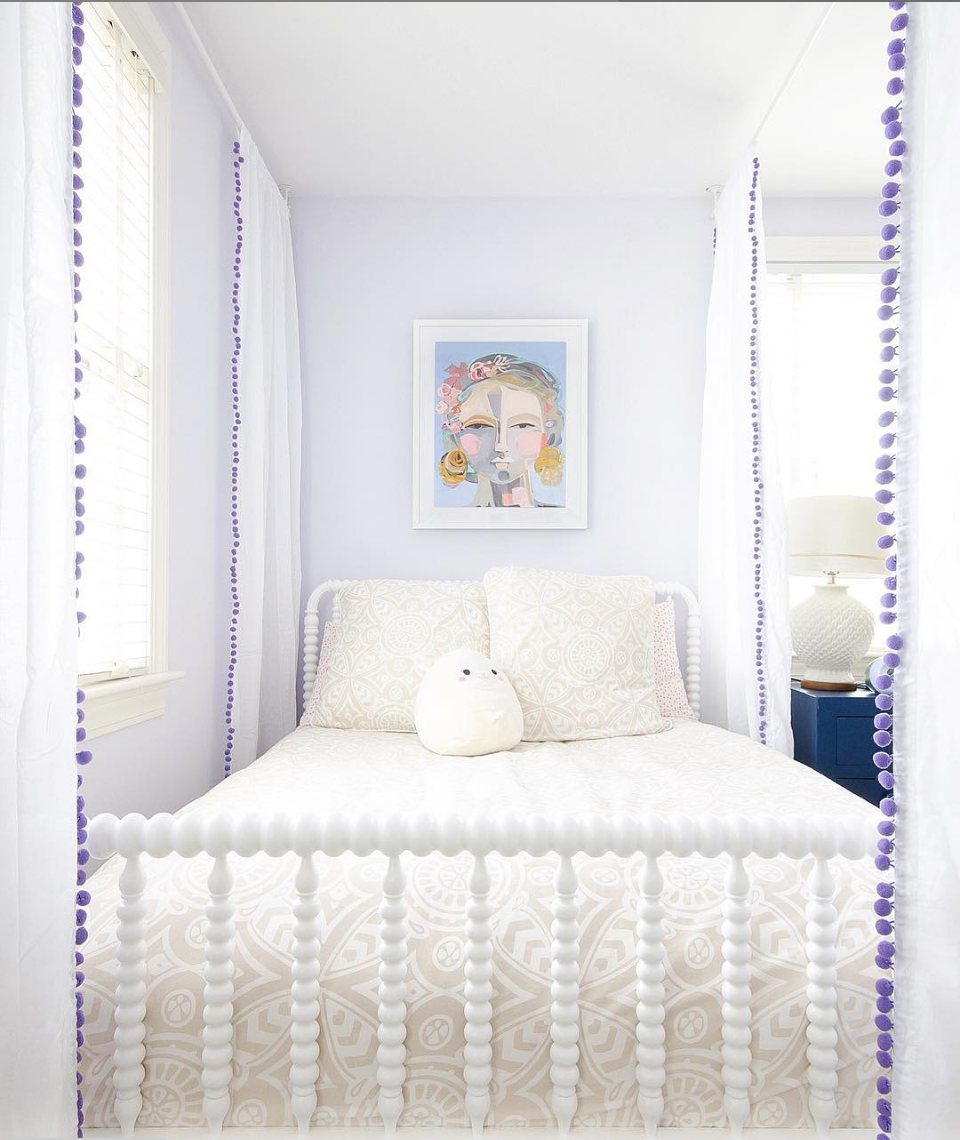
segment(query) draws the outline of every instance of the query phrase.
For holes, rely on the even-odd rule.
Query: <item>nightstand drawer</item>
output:
[[[831,755],[838,775],[847,775],[852,778],[863,778],[865,770],[869,772],[874,748],[872,718],[838,716],[835,721],[835,747],[826,754]]]

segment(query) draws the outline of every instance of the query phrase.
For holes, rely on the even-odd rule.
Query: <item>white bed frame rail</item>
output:
[[[688,703],[695,715],[699,716],[700,702],[701,626],[698,599],[689,588],[679,582],[655,582],[654,586],[657,596],[678,598],[683,602],[686,613],[685,685]],[[303,681],[302,694],[304,708],[310,700],[317,674],[321,642],[320,604],[328,594],[334,595],[333,618],[337,617],[336,598],[342,589],[352,584],[351,580],[328,580],[316,587],[310,596],[305,610],[303,652]]]
[[[404,869],[400,857],[470,853],[474,859],[466,911],[464,1084],[466,1109],[475,1136],[480,1134],[491,1107],[493,985],[489,855],[557,856],[551,951],[551,1054],[552,1104],[561,1134],[566,1134],[576,1111],[579,1070],[578,878],[573,856],[644,856],[637,892],[636,1078],[638,1107],[648,1136],[653,1136],[665,1109],[665,938],[660,857],[699,855],[727,860],[726,897],[722,905],[722,1074],[725,1110],[732,1133],[739,1134],[749,1118],[751,1074],[751,887],[746,857],[813,859],[806,908],[808,1104],[819,1136],[826,1136],[837,1109],[838,1025],[836,887],[829,860],[868,857],[876,840],[874,822],[858,816],[840,819],[719,816],[541,816],[490,818],[403,816],[263,817],[220,815],[96,816],[89,825],[89,846],[93,858],[122,857],[114,1064],[115,1110],[124,1136],[132,1133],[142,1106],[146,1027],[145,856],[212,857],[206,913],[202,1048],[203,1112],[212,1132],[220,1131],[230,1109],[233,1073],[233,861],[263,852],[272,857],[299,855],[293,928],[289,1090],[291,1109],[300,1133],[306,1133],[318,1104],[320,1011],[319,956],[321,942],[316,857],[381,852],[388,859],[380,911],[378,1041],[379,1110],[387,1136],[395,1131],[402,1110],[405,1067],[407,936]]]

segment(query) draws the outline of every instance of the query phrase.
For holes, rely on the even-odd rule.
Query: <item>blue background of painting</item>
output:
[[[567,410],[566,387],[566,343],[562,341],[437,341],[435,346],[434,383],[431,395],[434,429],[434,505],[438,507],[456,507],[471,506],[476,494],[478,484],[465,481],[455,488],[445,486],[436,468],[444,451],[441,417],[434,411],[439,398],[437,389],[450,378],[445,370],[451,364],[470,363],[476,358],[498,352],[509,353],[539,364],[551,372],[558,381],[560,388],[560,404],[566,417]],[[535,500],[557,506],[563,506],[565,502],[565,476],[558,486],[545,487],[531,468],[531,482]],[[560,450],[566,450],[564,440]]]

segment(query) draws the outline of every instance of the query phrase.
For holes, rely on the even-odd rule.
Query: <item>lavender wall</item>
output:
[[[304,398],[303,551],[305,592],[327,577],[375,576],[476,578],[493,564],[517,563],[601,573],[642,573],[696,584],[696,517],[704,334],[711,268],[710,200],[698,200],[362,199],[293,201],[293,228],[300,312]],[[590,321],[589,528],[582,531],[414,531],[411,524],[412,323],[415,318],[586,317]]]
[[[224,538],[227,404],[224,379],[228,375],[229,281],[225,271],[232,257],[230,224],[232,128],[171,4],[152,4],[152,8],[170,40],[172,57],[171,286],[171,441],[169,623],[169,668],[186,672],[185,678],[172,684],[165,716],[92,740],[93,762],[84,773],[88,813],[174,810],[208,789],[220,773],[221,762],[226,574],[221,555]]]
[[[711,270],[709,200],[413,199],[293,200],[293,225],[302,332],[304,403],[303,557],[305,591],[328,576],[476,577],[492,564],[515,562],[603,573],[640,572],[696,584],[696,519],[704,331]],[[90,813],[176,810],[219,778],[222,742],[223,632],[227,618],[219,539],[224,533],[227,403],[223,384],[229,347],[223,333],[228,304],[230,150],[234,128],[170,5],[152,4],[172,48],[172,289],[170,617],[170,667],[187,673],[171,687],[164,717],[92,741],[95,758],[84,777]],[[411,343],[414,318],[586,316],[590,322],[590,527],[584,531],[526,532],[414,531],[411,526]],[[766,204],[769,233],[873,233],[873,203],[773,199]]]

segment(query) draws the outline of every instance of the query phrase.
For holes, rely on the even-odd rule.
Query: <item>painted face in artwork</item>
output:
[[[491,380],[474,386],[460,407],[462,429],[457,436],[459,445],[471,466],[479,475],[506,487],[520,478],[534,462],[547,442],[541,401],[534,392],[522,390]]]
[[[451,378],[438,386],[436,412],[441,418],[443,449],[438,459],[437,472],[444,487],[456,487],[467,481],[477,486],[472,507],[535,508],[549,504],[538,502],[534,487],[562,488],[564,458],[562,448],[564,415],[559,382],[546,368],[534,362],[502,352],[479,357],[471,363],[450,364],[444,371]],[[562,505],[562,491],[553,497],[552,505]]]

